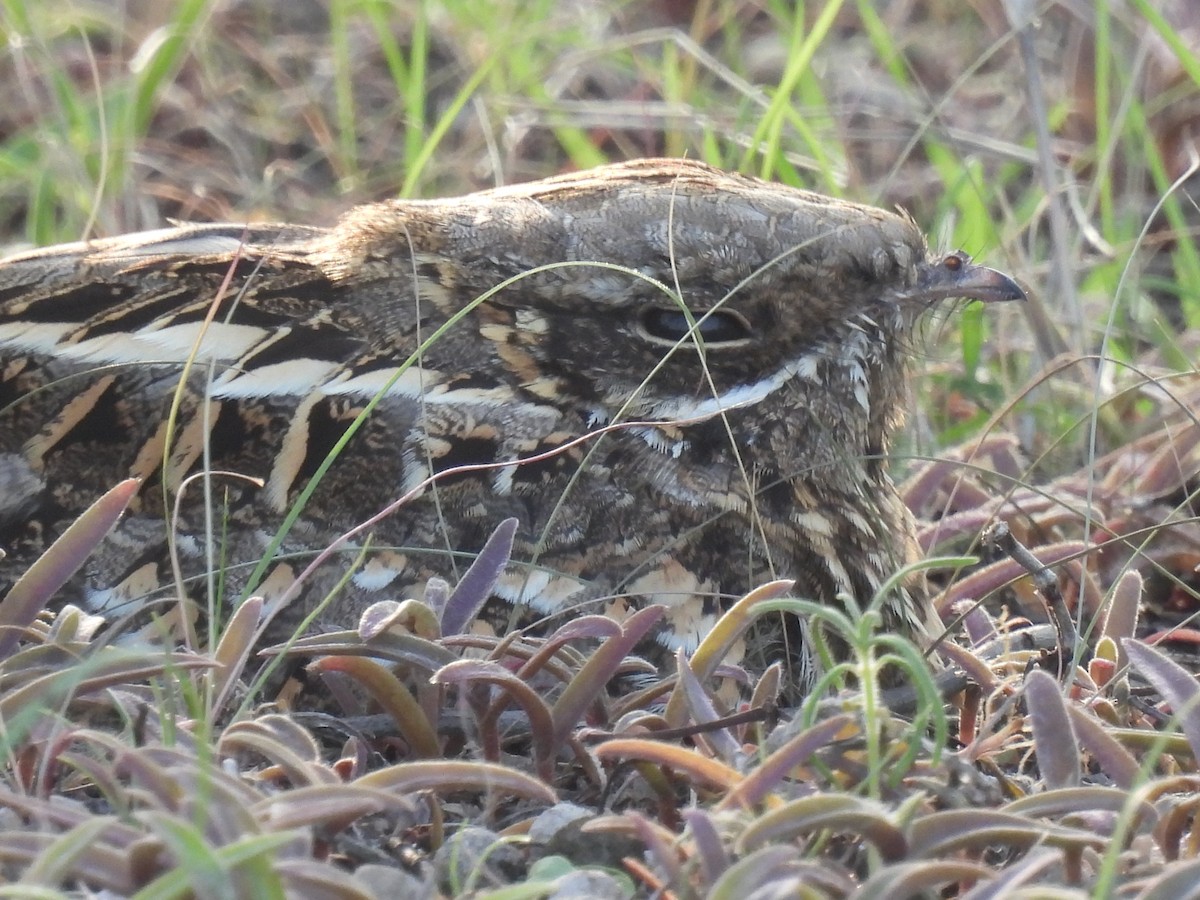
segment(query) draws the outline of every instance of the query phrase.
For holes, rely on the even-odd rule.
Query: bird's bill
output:
[[[1013,278],[997,270],[972,263],[966,253],[956,252],[923,264],[916,284],[909,294],[913,299],[931,301],[953,298],[975,299],[984,302],[996,302],[1028,299],[1025,292]]]

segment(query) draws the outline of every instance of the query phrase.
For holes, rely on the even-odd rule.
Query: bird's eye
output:
[[[702,312],[693,312],[693,321],[697,322],[695,333],[708,345],[740,341],[753,336],[748,322],[739,314],[730,310],[717,310],[706,314]],[[673,343],[685,338],[691,329],[688,318],[679,308],[671,309],[651,309],[643,312],[642,325],[649,336]]]

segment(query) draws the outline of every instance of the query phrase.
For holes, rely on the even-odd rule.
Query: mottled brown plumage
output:
[[[513,515],[521,521],[513,562],[498,591],[502,599],[550,616],[596,603],[611,613],[649,601],[669,604],[663,644],[692,646],[727,602],[772,576],[796,578],[798,595],[833,604],[843,592],[864,603],[914,554],[910,519],[887,475],[889,437],[901,415],[912,326],[943,298],[1013,299],[1022,295],[1013,281],[960,255],[930,256],[917,226],[906,217],[680,161],[644,160],[449,200],[385,202],[352,210],[334,230],[268,225],[192,226],[36,251],[0,262],[0,504],[0,539],[11,557],[0,564],[0,589],[93,498],[131,472],[147,479],[136,504],[75,586],[75,600],[107,608],[175,591],[167,564],[162,455],[170,437],[165,483],[173,497],[189,474],[208,468],[263,478],[263,487],[222,474],[213,478],[215,545],[230,570],[226,589],[237,594],[298,492],[364,405],[389,383],[387,394],[317,487],[260,592],[278,597],[314,551],[433,474],[468,463],[504,463],[500,469],[447,476],[374,530],[374,552],[325,617],[344,628],[371,601],[415,595],[432,574],[452,579],[499,521]],[[189,592],[202,592],[206,542],[201,485],[186,489],[178,545]],[[910,581],[888,603],[888,627],[924,640],[934,620],[922,585]],[[164,424],[184,363],[203,327],[208,330],[189,373],[174,435]],[[352,553],[324,567],[300,602],[313,603],[341,577]],[[632,422],[548,458],[521,463],[605,426]]]

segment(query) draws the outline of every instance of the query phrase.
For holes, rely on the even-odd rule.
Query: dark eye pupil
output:
[[[739,340],[749,337],[749,329],[741,317],[733,313],[718,310],[701,319],[703,312],[693,314],[694,320],[698,321],[697,333],[707,343],[717,343]],[[687,316],[680,310],[651,309],[644,314],[643,323],[647,331],[653,336],[666,340],[677,341],[689,334],[690,326]]]

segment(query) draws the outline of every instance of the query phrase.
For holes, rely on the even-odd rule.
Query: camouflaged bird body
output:
[[[731,599],[774,576],[796,578],[798,595],[833,603],[840,592],[866,603],[887,576],[913,558],[911,524],[885,470],[888,437],[902,406],[908,334],[921,311],[944,296],[987,293],[963,257],[929,260],[919,229],[901,216],[679,161],[642,161],[448,200],[387,202],[355,209],[333,230],[275,226],[194,226],[37,251],[0,263],[0,481],[12,485],[0,508],[0,539],[13,556],[0,564],[1,585],[100,493],[130,473],[146,479],[138,500],[77,586],[90,606],[111,606],[171,589],[163,492],[182,495],[178,550],[189,579],[205,571],[204,483],[188,476],[210,470],[214,541],[233,594],[266,548],[297,494],[367,402],[385,390],[379,405],[319,483],[260,592],[277,597],[319,548],[401,495],[420,493],[373,529],[373,551],[325,616],[344,628],[371,601],[417,595],[433,573],[453,580],[501,519],[515,515],[522,525],[499,595],[538,614],[560,614],[593,600],[615,616],[626,606],[660,601],[671,608],[660,639],[668,646],[693,646]],[[890,627],[919,637],[932,620],[927,603],[914,583],[892,607]],[[353,558],[354,544],[306,588],[300,607],[324,597]],[[184,362],[195,349],[173,433],[166,424]]]

